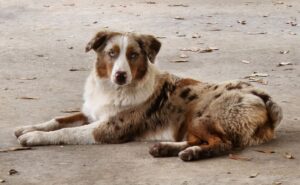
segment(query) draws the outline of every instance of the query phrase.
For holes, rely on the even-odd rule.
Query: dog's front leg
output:
[[[15,135],[17,138],[24,134],[35,131],[45,131],[45,132],[57,130],[62,128],[78,126],[83,125],[88,123],[88,119],[84,114],[80,112],[81,113],[77,113],[70,115],[64,116],[55,118],[51,120],[40,124],[24,126],[16,128],[15,133]]]
[[[58,130],[48,132],[38,131],[34,131],[26,133],[17,138],[19,139],[18,140],[21,145],[27,146],[48,145],[70,144],[96,144],[96,141],[93,134],[94,130],[98,125],[103,123],[95,122],[90,124],[81,126],[79,127],[65,128]]]

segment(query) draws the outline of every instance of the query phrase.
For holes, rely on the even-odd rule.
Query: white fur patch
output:
[[[144,102],[152,95],[155,89],[155,77],[159,72],[154,65],[148,61],[148,70],[144,78],[139,82],[134,87],[129,85],[122,87],[117,86],[111,83],[110,79],[102,79],[97,76],[96,71],[93,71],[86,81],[85,89],[84,94],[84,103],[82,109],[83,113],[91,119],[90,121],[105,121],[111,116],[113,116],[119,112],[131,106],[135,106]]]
[[[170,128],[160,131],[156,131],[155,133],[150,133],[147,135],[141,138],[137,139],[139,141],[175,141],[174,137],[174,133],[172,129]]]
[[[26,133],[34,131],[51,131],[57,129],[59,127],[59,123],[54,119],[51,120],[40,124],[35,125],[31,125],[20,127],[15,130],[15,135],[18,137]]]
[[[115,39],[119,39],[113,43],[118,43],[118,44],[120,47],[120,52],[118,57],[114,64],[111,75],[111,82],[114,83],[116,73],[119,71],[124,72],[126,72],[127,76],[126,82],[125,85],[131,83],[132,77],[131,71],[126,55],[126,53],[128,45],[128,37],[126,36],[122,36]]]

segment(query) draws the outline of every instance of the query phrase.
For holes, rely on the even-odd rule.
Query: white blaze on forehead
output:
[[[130,83],[132,79],[132,76],[130,67],[126,56],[126,52],[128,47],[128,36],[120,36],[113,40],[112,40],[111,44],[114,45],[118,45],[120,48],[120,52],[113,66],[111,77],[111,80],[114,81],[114,79],[116,72],[120,71],[122,72],[126,72],[127,74],[127,76],[126,83]]]

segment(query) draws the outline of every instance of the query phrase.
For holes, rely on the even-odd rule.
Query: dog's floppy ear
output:
[[[103,31],[101,31],[97,33],[88,43],[85,49],[86,52],[89,52],[92,48],[95,52],[96,51],[104,46],[107,41],[114,35],[119,34],[115,32]]]
[[[138,42],[140,46],[145,52],[147,56],[151,63],[153,63],[155,62],[155,58],[159,51],[161,47],[161,43],[155,37],[151,35],[141,35],[139,36],[138,37]]]

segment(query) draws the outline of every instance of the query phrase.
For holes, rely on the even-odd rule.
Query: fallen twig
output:
[[[33,148],[29,147],[12,147],[8,148],[4,148],[0,149],[0,152],[4,152],[17,151],[26,150],[30,150]]]

